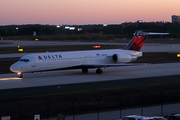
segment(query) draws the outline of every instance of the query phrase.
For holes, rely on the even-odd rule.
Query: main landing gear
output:
[[[18,73],[19,78],[23,78],[23,74],[22,73]]]
[[[103,72],[101,68],[98,68],[96,71],[97,74],[102,74],[102,72]]]
[[[96,71],[97,74],[102,74],[102,72],[103,72],[101,68],[98,68]],[[88,68],[83,68],[82,71],[82,73],[88,73]]]

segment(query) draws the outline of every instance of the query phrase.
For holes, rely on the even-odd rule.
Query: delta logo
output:
[[[39,56],[38,59],[41,60],[43,59]]]

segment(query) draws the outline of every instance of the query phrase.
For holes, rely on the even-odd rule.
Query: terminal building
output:
[[[174,15],[170,16],[172,17],[172,23],[175,22],[179,22],[180,24],[180,16]]]

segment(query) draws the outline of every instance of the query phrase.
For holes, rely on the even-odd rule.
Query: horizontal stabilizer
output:
[[[135,31],[137,32],[133,35],[136,36],[141,36],[154,35],[169,35],[169,33],[159,33],[149,32],[139,31]]]

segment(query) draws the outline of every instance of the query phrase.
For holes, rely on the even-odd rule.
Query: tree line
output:
[[[55,25],[42,25],[38,24],[22,25],[14,25],[0,26],[0,36],[20,36],[33,35],[34,31],[38,34],[36,35],[50,35],[69,34],[87,34],[91,33],[96,34],[117,35],[119,35],[132,36],[132,32],[133,33],[137,30],[145,30],[153,32],[166,32],[170,33],[170,37],[176,38],[180,37],[180,23],[124,23],[120,24],[110,25],[104,26],[100,24],[98,25],[63,25],[58,27]],[[64,27],[70,26],[76,28],[72,30]]]

